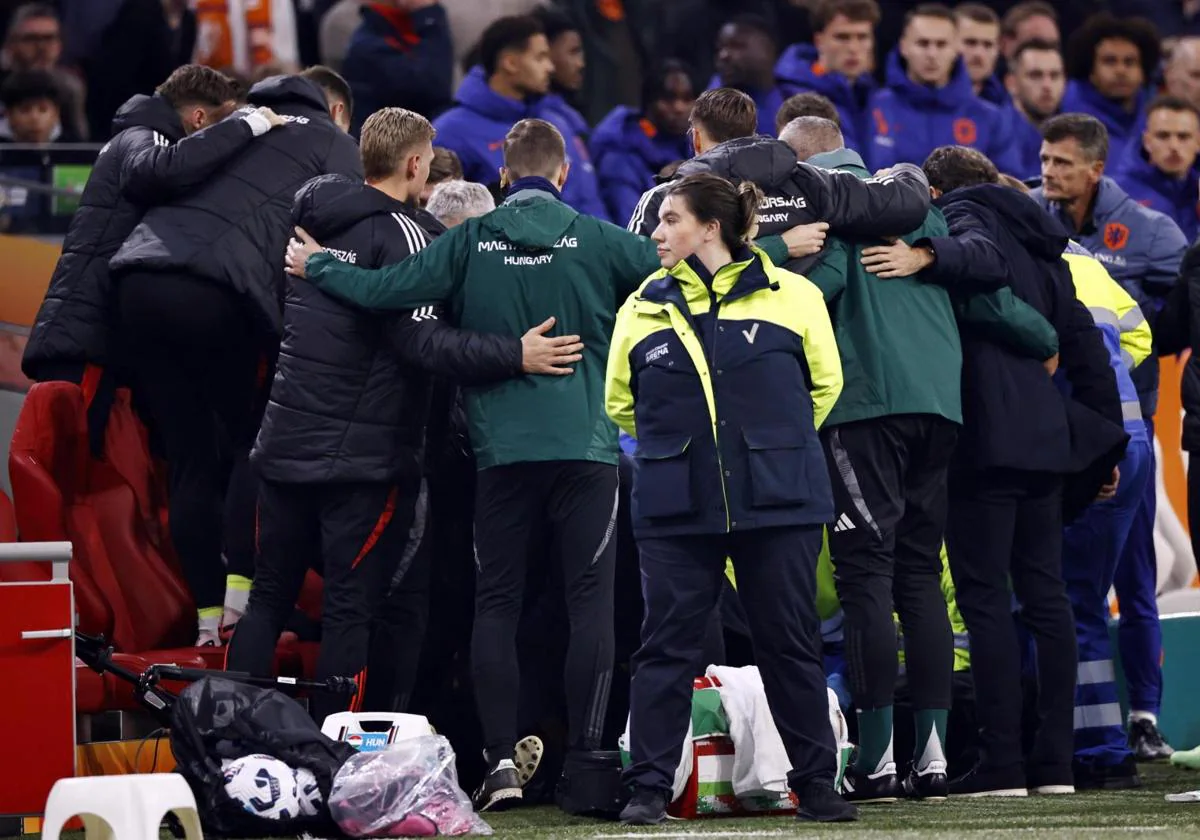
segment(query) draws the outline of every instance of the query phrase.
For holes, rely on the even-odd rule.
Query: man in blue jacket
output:
[[[435,0],[385,0],[363,4],[361,22],[351,38],[341,70],[352,89],[356,105],[352,133],[357,136],[364,120],[382,107],[400,106],[431,117],[449,106],[453,68],[453,48],[445,9]]]
[[[1148,109],[1145,129],[1139,142],[1130,142],[1116,162],[1112,176],[1135,202],[1169,216],[1177,223],[1189,242],[1195,241],[1200,230],[1198,214],[1200,195],[1200,169],[1196,168],[1200,151],[1200,111],[1187,101],[1177,97],[1164,96],[1155,100]]]
[[[1187,243],[1177,225],[1164,215],[1135,203],[1104,171],[1108,152],[1107,133],[1100,119],[1084,114],[1064,114],[1049,120],[1043,125],[1042,186],[1033,195],[1063,223],[1073,238],[1091,252],[1136,301],[1152,325],[1175,281]],[[1155,591],[1157,579],[1154,534],[1156,483],[1149,481],[1117,569],[1115,583],[1121,607],[1119,643],[1130,695],[1130,742],[1136,756],[1143,760],[1166,757],[1171,751],[1157,730],[1156,719],[1161,703],[1162,677],[1160,664],[1161,640]],[[1157,359],[1153,355],[1132,372],[1149,438],[1153,441],[1153,416],[1156,411],[1159,373]]]
[[[808,92],[821,94],[830,100],[837,109],[842,133],[846,146],[866,158],[873,132],[868,104],[876,86],[871,74],[874,64],[875,28],[882,18],[877,0],[829,0],[818,5],[811,14],[813,45],[802,43],[787,47],[774,69],[781,88],[786,95]]]
[[[977,149],[989,157],[1003,173],[1017,166],[1006,121],[998,108],[975,96],[970,78],[958,54],[958,37],[954,13],[945,5],[930,3],[917,6],[907,14],[903,34],[898,47],[888,58],[885,87],[876,93],[873,99],[874,136],[869,158],[874,169],[887,168],[898,162],[922,162],[937,146],[958,145]]]
[[[1016,168],[1008,174],[1021,179],[1033,178],[1040,175],[1041,167],[1040,157],[1042,142],[1040,126],[1046,119],[1058,113],[1062,104],[1066,83],[1063,56],[1054,42],[1037,39],[1020,44],[1009,63],[1009,73],[1012,95],[1006,114],[1009,124],[1017,161]]]
[[[642,97],[643,109],[619,105],[599,123],[592,135],[590,147],[602,195],[612,219],[629,220],[642,194],[655,185],[655,178],[667,165],[692,157],[692,145],[688,137],[688,121],[695,99],[692,83],[685,65],[675,60],[668,60],[646,77]]]
[[[560,99],[548,96],[553,65],[550,48],[543,26],[535,17],[512,16],[498,19],[485,30],[480,43],[480,64],[469,72],[457,91],[456,105],[434,121],[441,144],[457,153],[462,163],[466,179],[489,185],[498,184],[504,137],[513,125],[526,118],[540,118],[552,123],[565,138],[570,174],[563,192],[564,201],[578,211],[607,221],[608,217],[584,140],[578,133],[578,127],[563,118]]]
[[[1140,18],[1118,19],[1109,13],[1100,13],[1090,18],[1071,38],[1067,53],[1069,82],[1063,104],[1063,112],[1088,114],[1100,120],[1108,134],[1108,163],[1116,162],[1127,143],[1136,138],[1144,110],[1152,96],[1149,85],[1157,70],[1161,51],[1158,34],[1152,25]]]
[[[758,115],[758,134],[773,135],[776,114],[787,95],[776,85],[774,71],[778,50],[776,36],[770,25],[764,18],[751,14],[736,16],[723,26],[718,37],[716,63],[717,72],[711,81],[708,89],[731,88],[747,93],[754,101]]]

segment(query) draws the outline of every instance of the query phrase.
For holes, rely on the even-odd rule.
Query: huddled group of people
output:
[[[325,580],[317,677],[355,677],[355,695],[312,694],[314,717],[346,709],[431,711],[414,699],[423,656],[467,662],[486,766],[474,802],[482,811],[518,803],[530,778],[524,708],[531,692],[561,693],[567,757],[605,747],[623,673],[629,685],[628,824],[663,821],[688,723],[693,680],[708,663],[742,659],[758,666],[804,820],[856,820],[858,803],[1138,787],[1137,762],[1171,755],[1157,725],[1162,686],[1153,531],[1158,356],[1191,347],[1190,287],[1200,261],[1188,248],[1195,231],[1200,115],[1185,94],[1147,95],[1160,56],[1149,24],[1098,17],[1077,28],[1066,73],[1052,5],[1021,2],[1001,19],[983,4],[911,8],[881,86],[874,81],[874,0],[823,0],[811,13],[814,41],[778,52],[772,28],[743,15],[720,26],[712,86],[696,97],[689,66],[672,58],[648,75],[641,106],[617,108],[593,130],[550,83],[580,61],[554,15],[500,17],[485,29],[453,106],[435,118],[366,97],[329,66],[269,77],[246,90],[224,73],[191,63],[117,109],[28,342],[23,368],[33,380],[101,381],[88,412],[97,453],[112,389],[126,385],[168,467],[170,535],[197,606],[197,645],[228,646],[229,669],[269,674],[280,633],[300,631],[294,607],[310,568]],[[839,785],[826,685],[854,710],[857,750]],[[1115,586],[1121,610],[1119,646],[1132,712],[1121,715],[1107,603]],[[551,648],[549,683],[524,679],[529,649]],[[1178,43],[1164,78],[1190,85],[1188,42]],[[438,621],[445,598],[469,602],[465,623]],[[901,727],[911,731],[911,757],[896,750]],[[971,706],[971,725],[954,729],[953,715]],[[1189,367],[1184,403],[1200,397]],[[529,639],[530,610],[544,638]]]

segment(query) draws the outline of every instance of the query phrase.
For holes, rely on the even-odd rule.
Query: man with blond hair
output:
[[[287,290],[278,368],[251,460],[259,475],[259,553],[247,610],[237,627],[227,663],[231,669],[269,675],[276,641],[293,609],[308,567],[323,568],[322,642],[316,677],[355,677],[359,685],[350,707],[362,708],[371,624],[401,558],[420,485],[424,435],[429,405],[430,373],[480,385],[531,373],[570,373],[550,363],[556,357],[569,364],[576,357],[573,336],[544,339],[549,322],[521,338],[463,332],[445,324],[441,307],[432,305],[386,316],[369,314],[342,304],[303,280],[292,280]],[[337,260],[373,268],[397,263],[422,249],[445,229],[431,216],[412,207],[428,176],[434,128],[423,116],[395,107],[376,112],[364,124],[360,144],[365,183],[341,176],[322,176],[308,182],[296,193],[292,221],[320,234]],[[346,696],[317,693],[310,703],[316,721],[346,708]]]

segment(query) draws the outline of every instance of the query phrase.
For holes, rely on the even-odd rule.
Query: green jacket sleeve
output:
[[[607,256],[609,267],[620,301],[624,300],[637,289],[646,278],[661,267],[656,244],[653,240],[635,234],[611,224],[599,222],[600,232],[603,242],[603,253]]]
[[[841,240],[834,239],[827,242],[820,262],[804,274],[822,293],[826,304],[830,304],[846,287],[848,262],[850,251],[848,244]]]
[[[306,263],[306,278],[323,291],[346,302],[371,310],[405,310],[440,302],[454,297],[462,283],[465,267],[462,245],[468,225],[464,224],[440,236],[430,245],[400,262],[376,270],[364,269],[338,260],[324,251],[309,257]]]
[[[764,237],[755,241],[754,245],[766,253],[772,263],[778,266],[783,266],[790,259],[787,246],[782,237],[778,235]]]
[[[986,338],[1004,345],[1018,354],[1042,360],[1049,359],[1058,352],[1058,336],[1053,326],[1036,310],[1015,296],[1010,288],[1004,287],[989,293],[972,295],[955,299],[955,309],[960,325],[977,332]]]

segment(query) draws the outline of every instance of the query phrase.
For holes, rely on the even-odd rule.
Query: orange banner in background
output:
[[[20,372],[20,361],[25,347],[28,331],[32,326],[61,251],[61,246],[26,237],[0,235],[0,263],[3,279],[0,297],[0,389],[25,391],[30,383]]]

